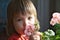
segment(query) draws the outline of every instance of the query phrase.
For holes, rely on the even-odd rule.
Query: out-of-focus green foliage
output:
[[[55,32],[52,30],[48,29],[47,31],[41,33],[44,34],[42,36],[42,40],[60,40],[60,24],[55,24],[54,27]]]

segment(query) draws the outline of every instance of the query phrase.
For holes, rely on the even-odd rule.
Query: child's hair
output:
[[[37,13],[35,8],[33,4],[30,0],[12,0],[9,4],[7,8],[7,21],[8,19],[7,23],[8,21],[7,25],[8,23],[7,29],[8,27],[8,34],[13,34],[11,33],[15,32],[15,30],[13,26],[13,21],[12,21],[15,13],[16,14],[17,14],[21,12],[22,15],[29,14],[33,14],[35,16],[35,20],[36,30],[39,30],[40,26],[39,27],[39,23],[37,19]]]

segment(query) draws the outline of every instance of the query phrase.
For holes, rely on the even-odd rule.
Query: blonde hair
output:
[[[23,12],[21,14],[25,15],[27,11],[29,14],[34,14],[34,15],[36,19],[35,23],[36,27],[36,31],[39,30],[40,26],[39,27],[39,23],[37,19],[37,14],[36,9],[33,4],[30,0],[12,0],[8,6],[7,11],[7,18],[8,22],[7,20],[8,24],[7,22],[7,28],[8,32],[7,32],[9,35],[13,33],[14,31],[15,33],[15,30],[13,26],[13,21],[12,20],[15,12],[15,14],[18,14],[19,12]]]

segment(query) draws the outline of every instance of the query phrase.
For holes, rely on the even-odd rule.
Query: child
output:
[[[8,25],[8,33],[9,37],[8,40],[40,40],[40,32],[38,32],[39,28],[40,28],[39,25],[37,18],[37,13],[35,8],[33,4],[30,0],[12,0],[8,6],[7,11]]]

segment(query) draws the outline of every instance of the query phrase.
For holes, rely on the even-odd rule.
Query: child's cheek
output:
[[[18,23],[19,27],[22,28],[23,26],[23,22],[22,21]]]
[[[15,21],[14,26],[16,29],[20,29],[24,27],[22,27],[23,23],[21,22],[16,22]]]
[[[31,24],[35,24],[35,18],[33,17],[30,21]]]

